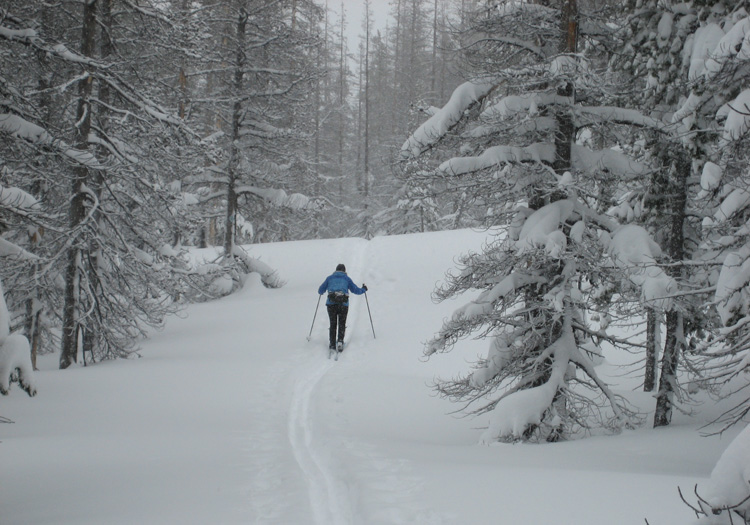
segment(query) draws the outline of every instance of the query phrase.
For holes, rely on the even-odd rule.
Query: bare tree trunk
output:
[[[571,163],[571,150],[575,132],[572,115],[569,111],[557,115],[558,129],[555,142],[556,150],[556,159],[554,167],[555,171],[560,174],[570,169]],[[564,0],[561,16],[563,39],[561,53],[575,54],[577,49],[577,0]],[[558,95],[571,98],[575,96],[573,81],[569,80],[558,88]]]
[[[30,344],[30,354],[33,370],[37,369],[36,365],[41,333],[40,323],[41,311],[41,303],[39,291],[36,287],[30,291],[29,297],[26,301],[25,333]],[[39,103],[43,111],[43,122],[48,125],[51,120],[53,103],[49,88],[51,87],[50,76],[43,72],[48,70],[48,56],[46,52],[39,51],[36,58],[43,67],[38,80],[38,91],[40,95]],[[37,227],[30,239],[31,253],[36,252],[36,248],[42,240],[44,232],[41,227]],[[43,201],[44,190],[40,180],[35,180],[32,185],[32,193],[38,200]],[[41,10],[42,26],[46,26],[52,22],[52,14],[49,7]],[[40,269],[40,263],[33,263],[29,273],[32,282],[36,282],[36,277]]]
[[[434,0],[433,32],[432,53],[431,76],[431,87],[430,94],[436,104],[437,103],[436,96],[437,58],[438,28],[438,0]]]
[[[85,269],[90,293],[86,294],[89,300],[96,302],[101,287],[98,267],[99,243],[97,237],[92,237],[81,259]],[[110,58],[113,50],[113,44],[111,39],[113,22],[112,17],[112,0],[98,0],[100,8],[99,18],[102,29],[100,40],[100,58],[106,60]],[[102,102],[97,109],[97,117],[99,128],[106,134],[109,129],[109,107],[111,99],[111,94],[109,85],[105,83],[98,83],[98,99]],[[93,359],[96,336],[92,323],[83,323],[81,333],[83,334],[82,351],[85,365],[87,353]],[[101,202],[103,178],[100,172],[90,173],[88,184],[89,188],[97,197],[97,201]],[[100,212],[97,208],[92,215],[91,220],[97,231],[101,216]],[[104,158],[107,154],[107,150],[101,146],[98,151]],[[93,311],[92,305],[85,304],[84,308],[88,311]]]
[[[657,314],[654,309],[650,308],[647,311],[647,331],[646,354],[645,372],[643,389],[646,393],[654,391],[656,384],[656,364],[658,356],[658,345],[659,339],[658,335],[659,325]]]
[[[364,72],[365,76],[364,81],[364,190],[365,208],[367,208],[367,202],[369,195],[370,170],[369,159],[370,149],[369,138],[369,131],[370,105],[369,96],[370,82],[369,59],[370,29],[371,16],[370,9],[370,0],[365,0],[366,16],[365,46],[364,59]]]
[[[360,43],[359,50],[360,58],[359,62],[358,83],[357,126],[357,160],[356,164],[357,170],[357,187],[360,192],[364,192],[364,178],[361,172],[363,169],[363,147],[362,143],[363,139],[363,129],[364,85],[364,48]]]
[[[61,352],[59,366],[64,370],[77,360],[77,342],[78,325],[76,314],[78,302],[78,273],[80,258],[80,245],[76,237],[80,235],[79,228],[85,217],[85,208],[83,188],[88,179],[89,171],[85,166],[79,166],[74,169],[71,202],[69,210],[69,221],[70,233],[74,239],[67,251],[67,262],[64,278],[65,279]],[[90,101],[94,77],[88,76],[79,81],[79,97],[76,118],[76,147],[82,151],[88,149],[88,138],[91,127],[91,105]],[[88,57],[93,57],[95,43],[97,0],[90,0],[84,3],[83,16],[81,54]]]
[[[227,205],[225,223],[224,256],[231,257],[235,240],[235,231],[237,219],[237,199],[236,188],[240,153],[238,143],[240,132],[240,124],[242,113],[242,105],[241,98],[244,81],[244,70],[246,59],[245,43],[246,39],[246,27],[248,15],[244,1],[240,3],[236,34],[237,41],[236,58],[233,87],[233,95],[235,99],[232,112],[232,123],[230,152],[227,171]]]
[[[396,17],[395,36],[393,60],[393,91],[397,97],[403,96],[400,90],[401,51],[402,52],[401,32],[402,28],[402,0],[397,0],[396,5]],[[392,104],[391,132],[395,134],[399,129],[398,124],[399,120],[397,112],[398,108],[397,104]]]
[[[341,18],[339,38],[340,39],[339,54],[339,75],[338,98],[338,157],[340,202],[343,204],[345,198],[344,191],[344,179],[345,175],[344,160],[345,116],[344,114],[346,106],[345,79],[346,72],[345,19],[345,9],[342,1],[341,8]]]
[[[684,327],[682,314],[675,307],[666,314],[666,331],[664,351],[662,358],[659,386],[653,427],[665,426],[670,425],[675,393],[678,389],[677,376],[677,369],[681,353],[684,346]],[[675,151],[665,153],[672,156],[669,163],[670,169],[669,176],[670,200],[672,204],[671,215],[671,227],[668,250],[671,261],[682,261],[685,255],[684,238],[684,224],[686,217],[685,209],[687,202],[687,181],[691,171],[691,156],[680,147],[676,147]],[[679,278],[681,271],[678,267],[670,267],[668,271],[672,277]]]

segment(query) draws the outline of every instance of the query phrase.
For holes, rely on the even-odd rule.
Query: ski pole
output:
[[[307,338],[307,341],[310,341],[314,324],[317,314],[317,313],[322,295],[319,295],[318,301],[316,307],[310,331],[310,333]]]
[[[364,293],[365,297],[368,311],[368,314],[370,319],[372,331],[374,339],[376,339],[372,318],[369,305],[369,300],[368,300],[366,292]]]

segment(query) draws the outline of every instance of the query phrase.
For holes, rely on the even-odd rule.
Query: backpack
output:
[[[341,292],[336,291],[334,292],[329,292],[328,297],[329,301],[333,304],[340,305],[346,304],[348,301],[348,294]]]
[[[348,279],[344,276],[335,276],[334,279],[329,280],[328,289],[328,298],[331,303],[339,305],[347,304],[348,300]]]

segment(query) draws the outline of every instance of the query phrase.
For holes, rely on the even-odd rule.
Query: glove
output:
[[[363,283],[362,287],[361,287],[365,292],[369,290],[368,289],[366,285],[366,284]]]

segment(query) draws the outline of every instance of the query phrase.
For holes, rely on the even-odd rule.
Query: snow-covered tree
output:
[[[447,284],[435,293],[439,300],[472,289],[484,290],[475,300],[456,311],[426,347],[427,356],[448,350],[461,338],[473,334],[491,339],[489,352],[468,375],[437,383],[440,393],[472,406],[472,413],[491,412],[489,427],[481,439],[556,439],[588,432],[597,425],[616,429],[632,421],[629,409],[595,372],[602,341],[634,349],[638,343],[607,335],[605,321],[596,326],[588,319],[589,312],[616,296],[631,305],[635,302],[663,311],[672,309],[669,295],[677,292],[676,280],[655,264],[663,251],[642,226],[622,225],[605,214],[614,190],[649,174],[651,168],[629,153],[628,131],[637,128],[660,132],[663,123],[636,110],[612,105],[607,78],[596,75],[596,69],[607,57],[598,55],[612,36],[608,23],[578,11],[576,2],[500,2],[482,10],[474,25],[464,35],[465,62],[473,67],[473,78],[455,90],[448,103],[417,129],[401,148],[405,159],[432,158],[435,176],[460,181],[481,196],[490,223],[507,229],[481,253],[465,256],[459,272],[448,276]]]
[[[4,297],[2,286],[0,284],[0,394],[8,395],[11,382],[17,382],[28,395],[33,397],[37,392],[36,384],[31,359],[28,339],[20,333],[10,333],[10,315]]]
[[[20,214],[11,199],[4,204],[4,212],[15,214],[17,227],[7,236],[40,258],[23,276],[15,272],[8,280],[8,265],[3,269],[14,309],[25,302],[27,331],[36,349],[40,324],[62,327],[61,368],[71,365],[81,349],[98,358],[126,355],[149,326],[160,325],[165,314],[174,310],[174,299],[181,293],[184,265],[173,246],[184,215],[179,196],[161,175],[162,164],[180,165],[178,141],[197,149],[195,135],[161,103],[165,91],[155,77],[157,69],[146,67],[153,55],[143,52],[155,42],[147,37],[170,28],[166,15],[152,6],[121,10],[114,18],[108,0],[87,3],[68,20],[59,7],[39,4],[22,16],[7,14],[0,35],[0,43],[14,51],[3,56],[16,64],[2,84],[13,97],[5,100],[0,126],[6,151],[17,152],[2,158],[7,189],[20,188],[41,203],[33,213]],[[44,78],[49,87],[39,97],[36,85],[15,71],[25,71],[25,62],[41,78],[51,70],[56,74]],[[118,60],[110,61],[113,45],[119,48]],[[39,26],[37,20],[57,20],[57,24]],[[45,57],[41,64],[30,59],[36,55]],[[67,22],[78,31],[70,32]]]
[[[693,523],[697,525],[737,525],[750,523],[750,475],[750,427],[746,427],[729,445],[716,463],[707,482],[695,487],[695,493],[698,501],[689,504],[683,494],[683,500],[695,511],[697,518]]]
[[[694,34],[693,55],[700,57],[692,61],[689,73],[693,82],[689,93],[674,118],[694,124],[695,134],[708,134],[707,156],[696,175],[700,177],[700,190],[695,197],[705,211],[701,230],[703,259],[721,266],[708,276],[708,284],[716,286],[711,302],[718,317],[719,329],[714,338],[701,347],[708,350],[698,354],[696,372],[701,380],[720,396],[733,396],[733,405],[719,420],[726,426],[741,422],[750,409],[749,383],[746,376],[750,337],[748,330],[748,270],[750,255],[750,237],[747,223],[750,212],[750,200],[748,190],[750,159],[747,154],[750,125],[750,95],[745,82],[750,66],[750,5],[735,5],[728,9],[717,3]]]
[[[230,257],[238,238],[251,241],[263,230],[265,220],[271,227],[280,220],[270,212],[278,208],[301,209],[313,207],[310,198],[292,190],[300,177],[310,175],[305,158],[300,155],[313,131],[304,115],[310,115],[314,106],[310,99],[314,69],[314,54],[317,44],[316,36],[311,34],[310,27],[316,26],[319,8],[311,2],[267,2],[248,0],[207,5],[195,15],[205,39],[197,50],[205,69],[201,81],[200,99],[193,102],[193,120],[200,121],[207,137],[205,141],[211,145],[211,165],[183,181],[204,207],[213,225],[211,232],[220,233],[225,253]],[[265,240],[275,239],[270,233]]]
[[[620,98],[638,104],[642,111],[663,122],[661,133],[641,133],[633,137],[632,146],[654,169],[648,177],[629,185],[628,192],[622,196],[619,208],[620,221],[639,223],[647,228],[664,247],[669,261],[668,272],[683,284],[683,291],[674,301],[674,306],[666,315],[665,321],[654,311],[647,311],[648,325],[645,388],[652,391],[656,383],[657,357],[662,351],[654,426],[669,425],[673,407],[686,399],[686,393],[680,386],[678,370],[684,351],[705,335],[710,323],[700,305],[705,299],[707,265],[700,260],[698,233],[701,210],[694,200],[696,175],[706,158],[706,135],[692,133],[690,129],[705,123],[705,113],[697,120],[672,119],[690,89],[694,73],[690,72],[705,58],[706,48],[694,34],[703,20],[710,16],[711,9],[700,2],[672,6],[657,2],[628,2],[621,7],[622,37],[622,51],[614,54],[611,64],[629,88],[620,92]]]

